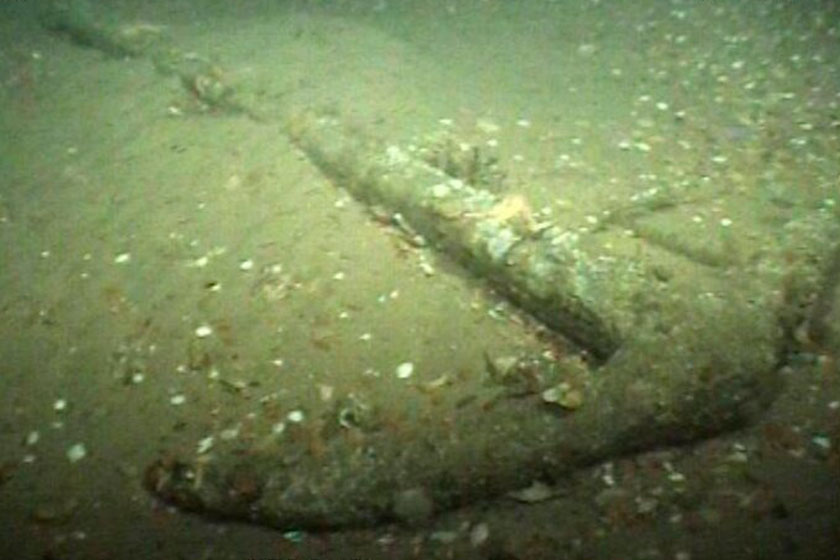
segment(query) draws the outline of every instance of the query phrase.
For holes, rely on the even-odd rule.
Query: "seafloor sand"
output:
[[[837,341],[802,349],[782,374],[788,386],[778,402],[756,426],[699,445],[619,459],[575,474],[548,494],[536,488],[533,505],[502,498],[437,516],[425,525],[305,534],[213,522],[162,506],[142,488],[142,470],[165,450],[191,453],[206,436],[259,441],[263,426],[289,422],[338,395],[361,394],[384,400],[402,385],[394,370],[410,361],[416,383],[482,383],[487,348],[499,356],[546,345],[480,284],[428,250],[413,247],[322,176],[283,136],[279,125],[200,110],[176,78],[163,79],[147,61],[110,58],[42,30],[34,2],[12,1],[0,7],[0,554],[4,558],[254,558],[663,559],[830,558],[840,544],[840,378]],[[645,225],[686,253],[735,270],[774,242],[792,219],[810,212],[831,212],[840,197],[840,14],[831,2],[506,2],[499,0],[213,3],[115,1],[108,9],[121,20],[159,24],[179,47],[209,57],[258,107],[311,106],[331,111],[379,137],[404,146],[449,129],[500,160],[510,188],[558,222],[592,226],[605,208],[619,208],[652,188],[697,188],[697,202]],[[412,404],[387,419],[397,429],[421,431],[429,410]]]

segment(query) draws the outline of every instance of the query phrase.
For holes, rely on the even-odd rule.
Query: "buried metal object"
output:
[[[535,357],[495,363],[496,387],[469,400],[453,403],[440,422],[429,417],[406,430],[376,419],[376,406],[364,406],[366,422],[346,422],[347,416],[328,411],[316,419],[318,450],[307,447],[295,433],[245,448],[236,442],[207,456],[157,461],[147,469],[146,484],[154,493],[186,509],[245,519],[275,527],[320,529],[394,521],[420,523],[436,512],[529,486],[534,480],[553,481],[570,470],[620,454],[702,438],[745,423],[771,401],[779,387],[778,371],[794,328],[805,319],[805,303],[824,281],[828,260],[819,246],[838,229],[834,216],[818,212],[790,225],[772,256],[751,268],[717,268],[695,263],[656,246],[647,246],[644,261],[633,257],[640,252],[616,244],[611,252],[603,251],[605,231],[572,238],[556,224],[533,229],[494,214],[500,198],[456,181],[411,155],[349,135],[335,119],[301,114],[289,119],[288,134],[326,175],[369,204],[383,205],[407,217],[414,230],[552,328],[575,342],[593,358],[587,365],[576,356],[553,360]],[[498,254],[490,250],[494,236],[509,228],[517,240]],[[410,403],[416,394],[392,395],[392,401]]]

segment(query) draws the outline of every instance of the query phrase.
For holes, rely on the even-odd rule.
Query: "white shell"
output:
[[[396,367],[396,376],[400,379],[404,379],[408,378],[413,374],[414,368],[413,363],[409,362],[405,362]]]
[[[85,447],[83,443],[78,443],[68,448],[66,454],[67,458],[71,463],[75,463],[82,459],[86,456],[87,452]]]
[[[474,525],[470,531],[470,542],[473,547],[477,547],[483,545],[489,537],[490,533],[488,525],[483,522]]]
[[[197,454],[204,454],[208,452],[212,448],[214,444],[214,436],[208,436],[199,441],[197,448]]]

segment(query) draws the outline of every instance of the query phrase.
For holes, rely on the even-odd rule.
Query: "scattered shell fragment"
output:
[[[334,393],[334,387],[330,385],[324,384],[319,384],[318,387],[320,397],[322,401],[326,402],[330,401],[333,397]]]
[[[544,390],[541,394],[543,401],[549,404],[556,404],[568,410],[574,410],[579,408],[583,403],[583,395],[581,391],[572,387],[567,383],[563,382],[553,387]]]
[[[439,183],[432,186],[432,196],[436,198],[443,198],[449,195],[451,190],[449,186],[443,183]]]
[[[213,446],[215,441],[213,436],[209,436],[200,440],[197,446],[197,454],[201,455],[207,453]]]
[[[472,527],[469,534],[470,544],[474,547],[478,547],[484,544],[488,540],[490,533],[488,525],[482,521]]]
[[[212,327],[206,324],[196,327],[195,335],[200,338],[205,338],[211,335],[213,331]]]
[[[234,174],[229,177],[225,183],[224,188],[230,191],[235,190],[242,186],[243,180],[238,174]]]
[[[178,406],[184,404],[186,400],[186,397],[182,394],[178,394],[173,396],[170,398],[170,403],[175,406]]]
[[[508,496],[518,501],[525,503],[535,503],[547,500],[553,496],[553,491],[548,485],[540,481],[534,480],[531,485],[525,488],[507,493]]]
[[[398,379],[406,379],[412,376],[414,371],[414,367],[413,363],[409,362],[405,362],[398,365],[395,372]]]
[[[370,427],[373,417],[371,408],[361,399],[356,395],[351,393],[337,403],[337,419],[340,426],[346,429],[364,429]]]
[[[86,449],[83,443],[77,443],[72,446],[67,450],[66,455],[68,459],[71,463],[75,463],[79,461],[85,457],[87,453]]]
[[[206,255],[199,257],[194,260],[190,263],[190,266],[198,268],[202,268],[206,267],[209,262],[209,257]]]
[[[403,151],[398,145],[389,145],[386,149],[385,154],[386,164],[389,166],[404,165],[410,160],[410,156]]]
[[[114,263],[119,264],[123,264],[128,263],[131,259],[131,254],[127,252],[125,252],[117,255],[114,260]]]
[[[429,536],[430,541],[437,542],[443,544],[450,544],[456,541],[459,537],[459,533],[455,531],[434,531]]]
[[[487,134],[491,134],[499,132],[501,128],[498,124],[489,119],[485,118],[479,118],[476,123],[476,128],[480,131]]]
[[[58,412],[64,411],[66,409],[67,405],[67,401],[64,399],[58,399],[54,402],[53,407],[53,409]]]
[[[502,382],[509,377],[519,362],[519,357],[510,355],[492,358],[487,354],[485,352],[485,362],[488,374],[495,382]]]
[[[429,277],[434,276],[435,272],[434,267],[426,260],[424,259],[419,262],[418,266],[425,276]]]
[[[239,437],[240,429],[240,425],[238,424],[234,426],[223,430],[219,434],[221,440],[229,441],[235,439]]]
[[[826,436],[822,435],[815,435],[811,440],[814,445],[824,450],[830,450],[832,446],[832,443],[830,438]]]
[[[246,260],[242,260],[239,264],[239,269],[242,271],[249,271],[253,269],[254,265],[254,261],[251,259],[244,259]]]
[[[40,432],[33,430],[28,433],[24,441],[25,445],[30,446],[37,444],[40,438]]]
[[[452,384],[452,379],[449,374],[445,373],[430,381],[417,387],[421,390],[428,393],[433,392],[448,385]]]
[[[241,379],[237,379],[231,380],[232,379],[218,378],[221,385],[226,391],[237,394],[242,393],[247,390],[249,384],[245,381]]]
[[[596,45],[589,43],[583,43],[578,46],[577,51],[578,55],[584,57],[588,57],[593,55],[596,53],[597,49]]]
[[[287,418],[290,422],[297,423],[302,422],[305,418],[304,412],[301,410],[293,410],[287,414]]]

